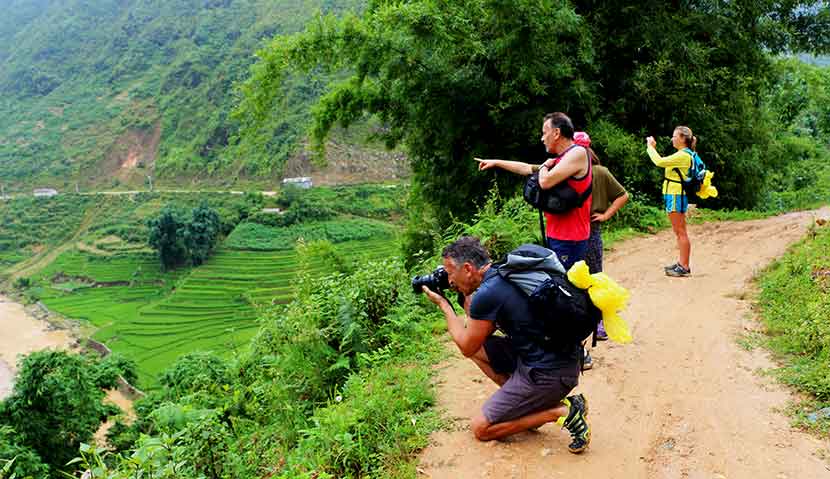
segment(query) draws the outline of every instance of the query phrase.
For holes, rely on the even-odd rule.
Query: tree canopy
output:
[[[165,269],[171,269],[189,260],[193,266],[201,265],[208,257],[212,251],[218,239],[222,225],[219,214],[205,203],[192,209],[189,217],[176,205],[166,205],[157,216],[150,219],[147,223],[149,231],[148,244],[157,251],[162,265]]]
[[[760,98],[767,83],[771,53],[804,47],[808,29],[826,20],[827,7],[824,2],[666,2],[640,1],[620,6],[618,2],[549,0],[462,0],[454,2],[423,0],[400,2],[374,0],[362,15],[320,16],[299,34],[277,37],[260,53],[249,80],[242,86],[243,99],[235,115],[243,119],[242,136],[270,120],[285,100],[285,82],[299,74],[314,72],[338,74],[314,108],[312,132],[319,146],[335,125],[349,125],[368,115],[376,115],[385,126],[376,133],[390,146],[402,144],[409,153],[415,175],[417,202],[430,206],[439,226],[448,224],[452,217],[468,218],[485,195],[495,175],[477,173],[472,156],[499,157],[540,163],[545,154],[538,140],[543,113],[561,110],[570,114],[579,129],[599,130],[594,144],[610,165],[624,170],[622,181],[630,188],[657,196],[659,184],[657,173],[644,154],[641,137],[650,134],[669,136],[674,125],[689,124],[700,139],[701,154],[716,172],[721,195],[715,205],[749,208],[759,201],[764,184],[764,170],[777,163],[763,154],[776,133]],[[813,41],[810,46],[817,51],[827,50],[826,42]],[[515,178],[499,177],[498,181],[515,182]]]

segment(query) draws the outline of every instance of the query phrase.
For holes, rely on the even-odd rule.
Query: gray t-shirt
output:
[[[523,363],[530,367],[549,369],[574,368],[578,361],[580,349],[578,344],[566,350],[548,351],[539,344],[539,338],[543,337],[542,324],[533,317],[529,309],[528,300],[522,292],[499,275],[495,267],[491,267],[485,274],[482,283],[474,294],[470,307],[470,315],[472,319],[494,321],[497,328],[509,338],[512,346]]]

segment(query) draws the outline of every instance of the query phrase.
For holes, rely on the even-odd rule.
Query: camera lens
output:
[[[412,284],[413,292],[417,294],[422,292],[422,286],[425,286],[431,290],[436,292],[440,292],[446,289],[449,289],[449,282],[447,273],[443,266],[439,266],[431,273],[413,277]]]

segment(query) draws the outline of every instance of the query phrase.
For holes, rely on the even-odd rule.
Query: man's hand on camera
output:
[[[449,303],[449,301],[442,295],[429,289],[426,285],[422,285],[422,290],[430,301],[440,307],[443,302]]]

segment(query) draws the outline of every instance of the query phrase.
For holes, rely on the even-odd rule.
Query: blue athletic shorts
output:
[[[663,194],[664,199],[665,211],[668,213],[676,212],[681,213],[685,213],[688,208],[688,199],[685,194],[675,195]]]

